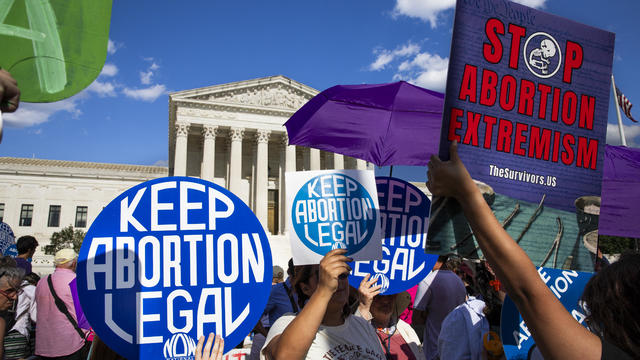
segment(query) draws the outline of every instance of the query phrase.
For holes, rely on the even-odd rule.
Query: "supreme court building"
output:
[[[40,244],[33,261],[34,271],[43,274],[53,271],[52,256],[44,255],[44,246],[49,244],[51,235],[69,225],[86,231],[104,206],[125,190],[141,182],[168,175],[200,177],[227,188],[248,204],[263,225],[269,236],[274,263],[285,268],[290,255],[285,206],[284,173],[288,171],[331,169],[364,169],[372,167],[364,161],[305,147],[289,146],[286,129],[283,125],[292,114],[319,91],[283,76],[268,77],[176,92],[169,94],[169,116],[168,167],[0,157],[0,220],[10,225],[16,236],[34,235]],[[156,126],[164,126],[161,121]]]

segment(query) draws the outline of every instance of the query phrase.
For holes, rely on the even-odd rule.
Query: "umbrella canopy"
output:
[[[431,154],[438,154],[438,149],[444,99],[444,94],[412,85],[404,81],[393,83],[369,85],[337,85],[322,92],[310,100],[285,123],[287,130],[290,144],[306,146],[341,154],[369,161],[379,166],[394,165],[426,165]]]

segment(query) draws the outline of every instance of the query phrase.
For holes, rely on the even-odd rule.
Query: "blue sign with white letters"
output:
[[[18,255],[16,245],[15,237],[13,232],[10,226],[4,222],[0,222],[0,254],[7,256],[11,256],[14,257]]]
[[[383,259],[374,261],[355,261],[349,280],[352,286],[358,288],[362,279],[366,274],[370,274],[378,279],[378,284],[382,285],[381,294],[395,294],[413,287],[426,277],[433,267],[438,257],[437,255],[425,254],[424,250],[429,219],[430,200],[422,191],[410,183],[400,179],[388,177],[376,177],[376,184],[380,209],[381,230],[383,234],[382,247]]]
[[[138,185],[124,192],[103,209],[91,226],[80,250],[77,271],[77,287],[81,303],[90,324],[104,342],[127,359],[193,359],[197,339],[212,332],[225,338],[225,353],[241,342],[259,320],[267,301],[271,288],[272,256],[267,237],[260,222],[244,202],[226,189],[207,181],[186,177],[171,177],[152,180]]]
[[[593,273],[556,269],[543,267],[539,267],[538,272],[541,278],[550,289],[553,295],[557,297],[571,315],[582,325],[587,326],[584,322],[586,316],[585,311],[580,305],[580,299],[587,283],[593,275]],[[518,311],[513,301],[507,296],[502,307],[501,320],[501,337],[507,359],[527,359],[528,352],[535,342],[530,331]]]

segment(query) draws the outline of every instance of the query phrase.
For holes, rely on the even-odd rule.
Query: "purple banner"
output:
[[[633,149],[620,146],[606,146],[602,187],[599,229],[599,234],[605,235],[640,238],[640,224],[637,220],[640,213],[640,149]]]
[[[478,1],[460,0],[457,4],[439,153],[447,158],[450,141],[458,140],[460,155],[473,177],[492,186],[496,192],[516,198],[537,203],[543,194],[547,194],[545,205],[562,210],[575,211],[574,202],[579,196],[600,194],[614,41],[614,34],[507,1],[489,0]]]
[[[91,327],[86,318],[83,311],[79,300],[77,288],[77,281],[75,278],[70,282],[69,287],[70,287],[75,310],[76,316],[77,321],[80,328],[89,330]]]
[[[448,159],[450,143],[454,140],[459,142],[458,152],[473,178],[480,182],[486,200],[503,226],[527,253],[535,265],[588,271],[593,268],[593,258],[583,243],[584,234],[597,228],[597,217],[586,214],[600,194],[602,177],[614,41],[614,34],[508,1],[498,0],[457,0],[439,151],[441,158]],[[454,251],[465,257],[480,257],[479,248],[472,239],[471,230],[459,207],[434,198],[432,204],[427,251],[441,254]]]

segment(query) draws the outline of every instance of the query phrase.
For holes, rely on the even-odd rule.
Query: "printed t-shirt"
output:
[[[424,330],[423,343],[423,349],[427,360],[437,359],[438,355],[437,344],[442,322],[450,312],[465,301],[466,297],[466,290],[463,282],[454,272],[447,270],[437,270],[431,272],[419,283],[416,295],[414,308],[420,310],[428,312]]]
[[[374,330],[368,322],[360,317],[352,316],[348,316],[345,320],[344,324],[337,326],[320,326],[312,343],[306,355],[306,359],[312,360],[336,360],[347,359],[378,360],[386,360]],[[291,314],[286,314],[279,318],[272,326],[265,342],[265,347],[276,336],[283,333],[287,326],[295,319],[295,315]],[[265,359],[265,357],[261,352],[260,359]]]

